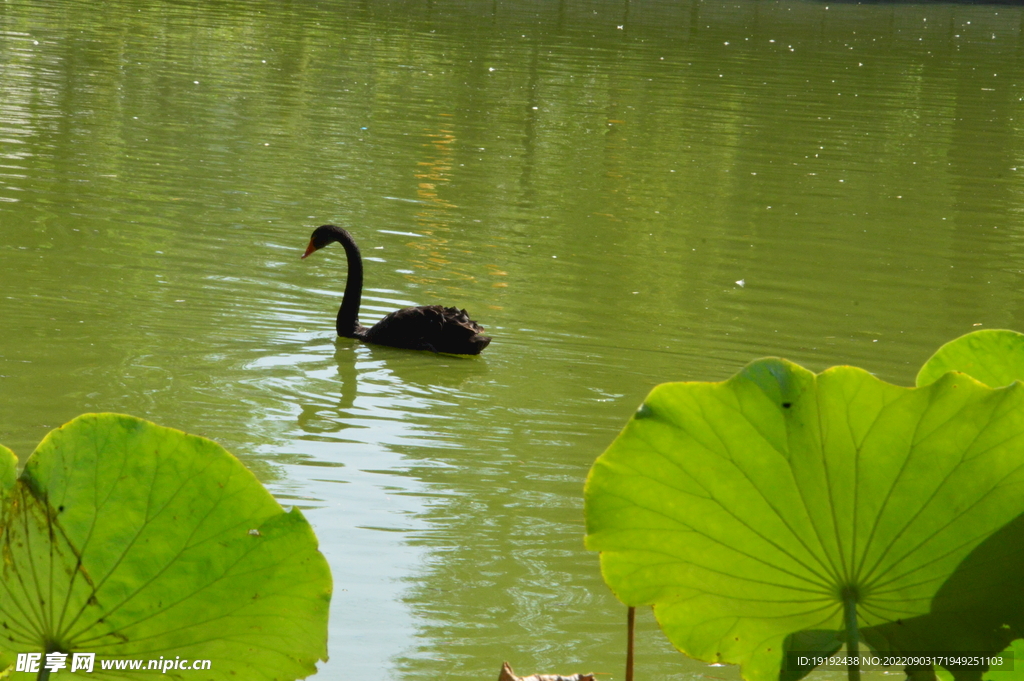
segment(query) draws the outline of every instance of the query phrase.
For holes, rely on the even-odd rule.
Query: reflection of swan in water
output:
[[[360,363],[364,360],[371,362],[382,371],[374,372],[374,376],[383,376],[387,392],[397,397],[404,395],[433,396],[448,400],[448,396],[461,397],[478,391],[471,386],[476,379],[489,374],[490,368],[486,362],[470,362],[454,357],[437,357],[420,353],[396,353],[370,345],[359,347]],[[340,360],[340,353],[335,357]]]
[[[477,392],[471,385],[489,373],[487,363],[461,361],[454,357],[443,363],[443,358],[417,353],[395,353],[370,345],[363,346],[340,344],[333,355],[337,368],[337,378],[329,378],[331,385],[303,391],[307,397],[299,402],[300,412],[296,423],[302,431],[311,434],[340,432],[356,425],[353,421],[365,419],[368,411],[388,410],[383,406],[356,405],[363,384],[363,399],[368,396],[406,405],[414,412],[422,409],[443,411],[463,401],[466,395]],[[440,359],[445,366],[437,366]],[[313,394],[324,396],[318,400]],[[421,409],[413,408],[416,402]]]
[[[306,433],[329,433],[338,432],[348,427],[346,420],[352,417],[358,390],[358,372],[352,356],[342,357],[342,349],[337,347],[335,355],[340,383],[340,396],[335,405],[331,405],[326,402],[300,404],[301,411],[297,419],[298,426]]]
[[[444,353],[474,355],[479,354],[492,340],[483,334],[484,328],[470,319],[466,311],[437,305],[404,308],[390,313],[369,329],[360,325],[358,319],[363,281],[363,266],[360,252],[350,234],[344,229],[331,225],[322,225],[313,232],[303,258],[331,243],[341,242],[346,252],[348,270],[344,295],[337,317],[336,327],[338,335],[380,345]]]

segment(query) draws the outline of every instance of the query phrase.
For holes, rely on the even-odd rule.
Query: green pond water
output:
[[[283,504],[303,508],[334,571],[329,655],[317,679],[494,679],[505,659],[520,673],[593,671],[622,679],[626,612],[601,582],[597,557],[583,549],[582,486],[589,467],[654,385],[668,380],[724,380],[754,357],[779,354],[815,370],[850,362],[904,385],[939,344],[975,328],[1024,328],[1024,12],[1019,6],[758,1],[206,2],[8,0],[0,4],[0,439],[24,460],[44,434],[84,411],[120,411],[215,439],[239,455]],[[366,255],[365,324],[404,304],[465,306],[495,339],[481,357],[466,359],[370,346],[333,337],[345,269],[338,245],[300,261],[312,227],[329,221],[349,227]],[[639,614],[638,679],[739,679],[733,667],[709,667],[672,651],[647,610]]]

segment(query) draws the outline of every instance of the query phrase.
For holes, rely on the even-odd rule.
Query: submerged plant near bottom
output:
[[[1019,538],[1024,510],[1024,384],[992,389],[964,374],[944,373],[918,389],[893,386],[855,367],[835,367],[818,374],[781,359],[761,359],[723,383],[668,383],[655,388],[589,474],[585,492],[588,549],[600,551],[602,575],[619,599],[630,606],[652,605],[663,630],[677,648],[703,661],[741,664],[743,677],[755,681],[799,678],[814,666],[797,666],[787,653],[831,653],[862,640],[881,652],[1000,652],[1024,630],[1006,602],[1021,603],[1021,586],[1009,597],[1005,589],[1024,573],[1024,553],[1006,539]],[[953,670],[966,678],[981,673],[976,668]]]
[[[0,447],[0,659],[9,665],[18,653],[43,653],[42,666],[48,653],[95,653],[98,660],[109,658],[210,660],[205,672],[166,670],[165,679],[297,679],[315,673],[317,660],[326,659],[326,629],[331,589],[330,570],[308,523],[297,509],[286,513],[244,465],[216,443],[121,414],[87,414],[48,434],[16,478],[16,461],[10,450]],[[103,671],[98,661],[90,678],[149,679],[153,671]],[[68,666],[53,675],[73,679]]]

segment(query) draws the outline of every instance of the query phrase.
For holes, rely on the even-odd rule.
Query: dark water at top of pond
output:
[[[973,328],[1024,328],[1024,12],[1015,6],[732,1],[628,2],[106,2],[9,0],[0,7],[0,436],[23,460],[46,432],[84,411],[122,411],[215,439],[240,456],[283,504],[301,506],[316,530],[334,575],[330,653],[319,679],[493,679],[505,658],[519,671],[595,671],[622,678],[625,612],[600,581],[597,557],[583,550],[582,485],[588,469],[654,384],[672,380],[722,380],[759,355],[781,355],[815,369],[850,362],[903,385],[938,345]],[[329,221],[350,227],[367,256],[363,323],[405,304],[465,306],[495,339],[480,358],[464,359],[336,341],[332,328],[346,269],[339,246],[299,261],[311,228]],[[712,668],[673,652],[646,611],[641,616],[637,674],[644,679],[739,678],[734,668]]]

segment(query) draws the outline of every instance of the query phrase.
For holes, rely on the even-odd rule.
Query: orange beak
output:
[[[312,253],[318,249],[314,245],[313,241],[311,240],[307,247],[304,254],[300,258],[304,259]]]

